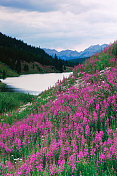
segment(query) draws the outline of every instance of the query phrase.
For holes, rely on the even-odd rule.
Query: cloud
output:
[[[60,1],[54,0],[42,0],[44,1],[36,0],[24,0],[26,1],[18,0],[0,0],[0,4],[3,6],[0,6],[0,26],[1,32],[5,33],[8,35],[21,39],[30,44],[38,46],[40,45],[43,48],[73,49],[81,50],[85,48],[90,45],[99,43],[99,44],[112,42],[117,39],[117,17],[116,8],[117,4],[116,0],[111,0],[111,2],[106,0],[101,1],[99,0],[63,0],[58,0]]]
[[[1,6],[10,7],[20,9],[32,11],[38,11],[43,12],[57,10],[57,6],[53,3],[50,1],[50,3],[45,0],[41,1],[35,0],[34,1],[30,0],[1,0],[0,3]]]
[[[65,12],[66,11],[70,11],[77,14],[78,13],[82,13],[86,11],[96,7],[97,9],[96,2],[95,3],[90,0],[73,0],[58,0],[40,0],[1,0],[0,3],[1,6],[10,7],[24,10],[35,11],[44,12],[57,11],[61,11]]]
[[[34,11],[47,12],[51,11],[55,11],[61,8],[61,5],[65,4],[60,0],[59,1],[55,0],[48,0],[50,1],[46,0],[1,0],[0,3],[1,6],[10,7],[21,9],[25,10]]]

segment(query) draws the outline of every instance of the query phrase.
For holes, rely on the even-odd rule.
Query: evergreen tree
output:
[[[16,70],[18,74],[21,73],[21,62],[19,58],[16,62]]]
[[[6,72],[7,71],[3,70],[2,75],[2,79],[5,79],[6,77]]]
[[[29,71],[29,68],[27,64],[24,65],[24,70],[25,72]]]

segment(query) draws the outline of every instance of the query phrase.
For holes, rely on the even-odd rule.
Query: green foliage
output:
[[[86,58],[82,58],[70,59],[68,62],[69,66],[74,66],[80,64],[85,61],[89,59],[89,57],[84,57]]]
[[[13,110],[13,109],[18,107],[23,103],[31,102],[33,100],[31,99],[35,97],[33,96],[28,94],[18,93],[9,93],[4,92],[0,93],[0,113],[7,112]]]
[[[55,66],[56,70],[60,70],[58,71],[63,72],[63,71],[64,67],[63,69],[64,63],[64,61],[59,58],[59,60],[56,55],[56,53],[54,58],[55,62]]]
[[[5,79],[7,77],[18,76],[18,74],[14,71],[10,69],[7,65],[1,62],[0,63],[0,79]]]
[[[112,48],[112,54],[116,56],[117,58],[117,46],[116,41]]]
[[[24,70],[25,72],[29,71],[29,68],[27,64],[24,65]]]

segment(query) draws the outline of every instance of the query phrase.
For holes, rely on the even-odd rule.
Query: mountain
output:
[[[80,53],[80,58],[85,57],[90,57],[96,53],[98,53],[102,50],[103,52],[104,48],[105,48],[109,45],[108,44],[104,44],[102,45],[93,45],[81,52]]]
[[[58,57],[59,53],[57,50],[53,49],[49,49],[43,48],[44,51],[48,54],[53,57],[55,56],[55,53]]]
[[[96,53],[98,53],[102,50],[103,51],[105,47],[109,46],[106,44],[102,44],[104,45],[93,45],[83,51],[79,52],[75,50],[76,51],[70,50],[63,50],[59,52],[57,50],[53,49],[49,49],[43,48],[45,52],[52,56],[53,58],[55,55],[55,54],[62,59],[67,60],[69,60],[77,58],[83,58],[90,57]]]
[[[57,58],[57,57],[53,59],[53,57],[47,54],[43,49],[29,45],[20,40],[18,40],[14,38],[12,38],[1,33],[0,34],[0,62],[7,65],[8,67],[14,71],[19,74],[26,73],[35,73],[60,72],[64,71],[64,61],[60,59]],[[2,71],[0,74],[3,74]]]

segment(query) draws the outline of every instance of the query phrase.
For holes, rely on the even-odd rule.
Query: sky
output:
[[[117,0],[0,0],[0,32],[9,36],[14,37],[34,46],[40,46],[40,48],[44,48],[57,49],[58,51],[66,49],[70,49],[80,51],[85,49],[91,45],[100,44],[108,44],[114,42],[117,38]]]

